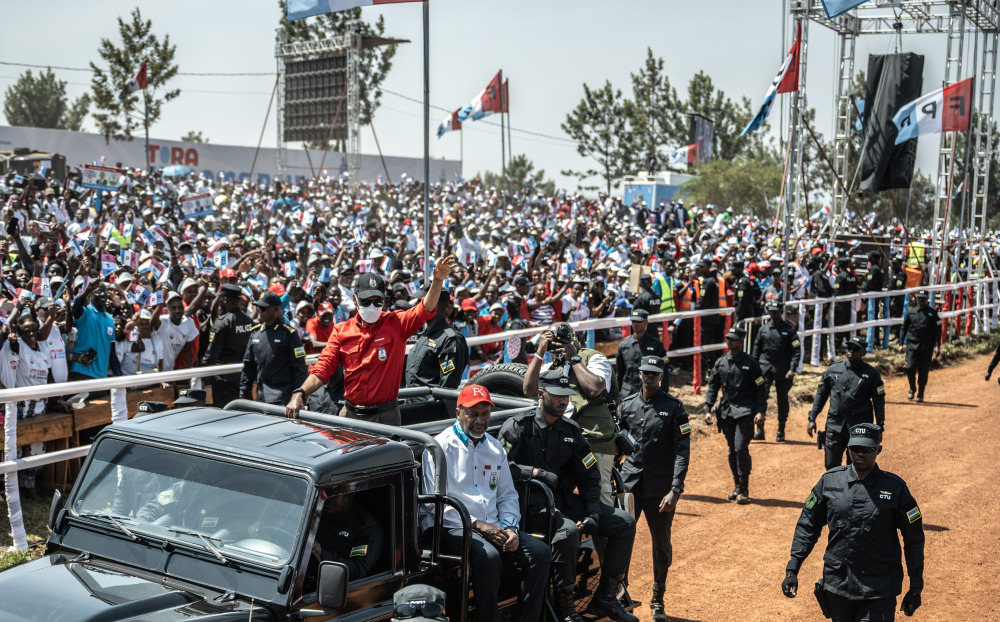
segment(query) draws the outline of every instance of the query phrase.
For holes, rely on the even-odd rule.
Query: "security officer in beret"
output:
[[[348,492],[327,498],[323,504],[322,517],[312,549],[313,558],[310,564],[318,567],[318,562],[327,561],[342,563],[347,567],[350,582],[369,576],[375,566],[382,558],[385,551],[385,535],[380,523],[364,508],[355,502],[355,492]],[[307,572],[307,576],[315,576],[315,572]]]
[[[906,353],[906,372],[909,384],[908,399],[913,399],[916,393],[916,402],[923,402],[930,364],[933,358],[939,355],[942,330],[941,320],[936,309],[929,304],[930,293],[926,290],[921,290],[916,294],[917,306],[910,307],[903,321],[901,332],[904,338]]]
[[[639,367],[642,389],[623,401],[619,410],[621,425],[629,430],[638,443],[639,450],[627,458],[621,471],[625,490],[634,494],[636,517],[644,512],[652,543],[653,582],[650,606],[653,620],[667,620],[664,608],[665,580],[672,561],[671,528],[678,499],[683,490],[690,457],[690,424],[683,403],[661,388],[661,378],[664,374],[664,360],[655,356],[646,356]]]
[[[792,387],[794,375],[799,366],[801,354],[801,344],[795,327],[784,321],[783,315],[784,305],[779,301],[770,301],[766,306],[770,321],[764,324],[759,331],[753,347],[752,354],[759,362],[765,381],[765,390],[769,394],[771,386],[775,385],[778,416],[778,428],[776,440],[782,443],[785,439],[785,428],[789,411],[789,392]],[[754,436],[754,440],[764,440],[764,426],[758,425]]]
[[[923,586],[924,540],[921,512],[903,479],[879,468],[876,459],[881,450],[881,430],[871,423],[860,423],[851,427],[848,445],[850,464],[831,469],[822,476],[807,498],[796,527],[782,590],[787,597],[795,598],[798,587],[798,571],[818,540],[825,524],[829,527],[828,545],[824,555],[823,577],[816,583],[814,591],[824,616],[837,622],[863,620],[894,620],[897,596],[902,593],[903,567],[900,558],[902,553],[909,578],[909,588],[903,598],[900,610],[910,617],[920,605]],[[897,531],[903,536],[902,552]]]
[[[242,309],[240,305],[241,291],[238,285],[227,283],[221,286],[220,291],[223,307],[223,313],[212,325],[209,335],[209,343],[202,362],[204,366],[239,363],[243,362],[253,325],[251,319]],[[220,408],[239,397],[241,372],[209,377],[212,388],[212,404]]]
[[[885,420],[885,390],[882,378],[876,369],[863,361],[867,346],[866,338],[858,336],[848,341],[846,358],[832,364],[824,373],[821,379],[808,417],[807,432],[811,438],[816,428],[816,417],[830,399],[830,406],[827,416],[825,432],[825,468],[830,469],[840,465],[847,445],[849,431],[855,424],[875,422],[884,432]]]
[[[635,308],[630,315],[632,334],[620,342],[616,356],[616,374],[621,398],[623,399],[639,392],[641,385],[639,374],[639,367],[644,359],[651,356],[656,357],[663,357],[667,354],[661,340],[648,332],[648,313],[645,309]],[[668,374],[663,373],[663,388],[666,392],[668,385]]]
[[[457,389],[468,366],[469,350],[465,337],[449,323],[448,319],[454,307],[450,291],[442,289],[436,306],[434,315],[417,334],[417,341],[407,356],[404,374],[405,387],[438,387],[452,389]],[[446,402],[446,408],[455,411],[455,401]],[[427,396],[426,401],[433,400]]]
[[[285,405],[291,397],[292,391],[303,383],[308,375],[305,359],[305,351],[297,330],[284,322],[280,297],[274,292],[267,291],[253,304],[258,307],[261,323],[251,331],[249,343],[243,360],[244,366],[240,382],[240,396],[244,399],[252,399],[252,388],[256,383],[258,400],[268,404]]]
[[[743,341],[747,335],[742,328],[733,327],[726,336],[729,353],[716,361],[708,388],[705,406],[705,422],[709,425],[713,423],[712,411],[721,388],[722,395],[716,412],[719,430],[724,433],[729,449],[729,463],[735,485],[734,489],[728,496],[728,500],[734,500],[739,504],[748,504],[750,500],[748,486],[752,465],[749,446],[755,424],[763,426],[767,407],[767,393],[762,371],[757,361],[743,351]]]
[[[607,537],[599,585],[588,610],[599,617],[608,617],[617,622],[638,622],[638,618],[623,608],[617,597],[618,585],[625,579],[636,529],[636,521],[629,513],[602,503],[597,461],[578,425],[564,414],[575,392],[568,378],[558,371],[550,370],[540,373],[538,381],[538,404],[532,411],[512,416],[505,421],[500,432],[500,441],[506,452],[515,484],[519,486],[528,479],[539,480],[551,489],[555,500],[554,532],[550,545],[552,552],[551,568],[558,620],[566,622],[583,622],[574,605],[574,587],[577,575],[576,569],[581,533]],[[537,490],[530,489],[526,522],[528,531],[547,529],[548,519],[544,499]]]

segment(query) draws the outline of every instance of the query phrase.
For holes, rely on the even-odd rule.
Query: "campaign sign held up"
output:
[[[105,167],[93,165],[84,165],[82,173],[82,186],[86,188],[102,191],[113,191],[117,190],[121,173],[119,169],[111,167]]]
[[[194,195],[181,198],[181,208],[185,218],[198,218],[214,214],[214,208],[211,195],[207,193]]]

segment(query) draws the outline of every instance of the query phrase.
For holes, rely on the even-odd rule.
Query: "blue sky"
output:
[[[703,70],[734,100],[746,94],[757,106],[791,41],[782,42],[782,2],[778,0],[636,0],[612,2],[593,0],[430,0],[431,105],[451,108],[466,104],[501,67],[511,86],[511,120],[514,128],[557,137],[553,139],[513,132],[513,152],[524,153],[561,184],[574,189],[576,185],[558,171],[588,166],[559,128],[561,122],[582,96],[582,84],[599,85],[608,80],[626,93],[630,91],[629,73],[640,68],[648,47],[665,60],[671,82],[682,91],[696,71]],[[274,34],[278,12],[276,0],[175,0],[136,3],[160,35],[168,34],[177,47],[177,62],[182,72],[274,72]],[[135,4],[108,0],[92,0],[86,3],[53,0],[42,3],[14,3],[4,7],[8,25],[0,53],[3,62],[82,67],[96,58],[100,37],[117,38],[117,16],[126,16]],[[165,106],[162,118],[151,130],[151,137],[177,139],[190,130],[200,131],[214,143],[255,146],[263,124],[274,77],[179,77],[174,80],[182,96]],[[398,50],[375,125],[382,148],[387,155],[422,156],[422,105],[391,93],[422,99],[422,17],[419,3],[364,9],[366,20],[385,14],[388,34],[413,41]],[[834,34],[812,23],[809,40],[807,78],[809,104],[818,111],[817,130],[831,136],[835,69]],[[500,167],[499,128],[479,121],[464,126],[465,175]],[[937,87],[944,73],[944,36],[903,36],[903,50],[926,54],[924,92]],[[460,158],[460,140],[456,132],[437,140],[432,133],[445,113],[432,108],[431,157]],[[895,38],[869,35],[858,40],[856,68],[866,67],[868,54],[892,52]],[[57,70],[72,97],[89,90],[90,73]],[[917,164],[927,173],[934,173],[938,138],[921,140]],[[1,65],[0,88],[6,89],[25,68]],[[274,112],[264,133],[264,146],[275,146]],[[362,151],[376,153],[370,129],[362,133]],[[777,106],[771,116],[772,126],[777,126]]]

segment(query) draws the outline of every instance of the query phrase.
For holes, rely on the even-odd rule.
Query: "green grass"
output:
[[[51,498],[45,491],[41,491],[38,499],[31,500],[22,498],[21,505],[29,547],[29,551],[15,551],[9,550],[13,543],[12,534],[9,527],[8,514],[8,508],[6,502],[0,502],[0,522],[5,528],[0,534],[0,571],[41,556],[44,546],[49,534],[47,523]]]

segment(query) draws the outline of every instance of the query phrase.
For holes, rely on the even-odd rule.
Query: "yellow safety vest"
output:
[[[657,280],[660,285],[660,295],[661,297],[659,311],[661,313],[669,313],[675,311],[674,293],[672,285],[672,281],[667,281],[662,275],[658,275]]]
[[[925,257],[926,247],[922,242],[917,241],[909,243],[908,251],[906,266],[913,268],[922,268],[925,264]]]

